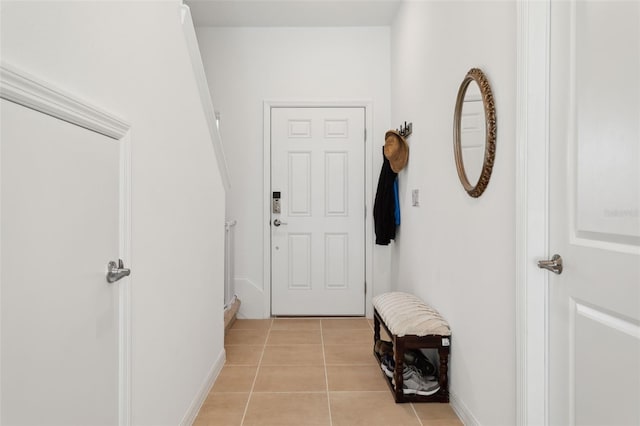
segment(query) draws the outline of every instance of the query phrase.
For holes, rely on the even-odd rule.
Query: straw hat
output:
[[[408,160],[409,148],[407,143],[403,137],[395,130],[388,130],[385,135],[384,155],[389,160],[391,168],[395,173],[399,173],[406,165]]]

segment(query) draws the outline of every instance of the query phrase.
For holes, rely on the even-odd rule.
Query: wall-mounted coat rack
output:
[[[399,129],[396,129],[399,134],[403,137],[405,138],[411,135],[412,131],[412,124],[411,122],[407,123],[406,120],[403,125],[401,125]]]

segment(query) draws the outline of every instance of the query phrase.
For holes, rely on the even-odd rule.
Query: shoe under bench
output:
[[[380,340],[380,327],[382,326],[392,341],[393,345],[395,367],[393,380],[383,372],[382,373],[394,397],[396,403],[413,402],[434,402],[449,403],[448,378],[448,363],[450,352],[451,335],[427,335],[423,336],[413,335],[398,336],[392,333],[381,317],[376,308],[374,308],[374,347],[376,341]],[[403,380],[404,356],[406,350],[419,350],[421,349],[436,349],[439,357],[437,365],[438,380],[440,388],[437,392],[429,396],[414,394],[405,394],[403,391]],[[381,358],[374,349],[373,353],[380,364]]]

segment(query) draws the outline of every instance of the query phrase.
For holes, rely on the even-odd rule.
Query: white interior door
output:
[[[271,239],[272,279],[272,315],[364,315],[365,303],[365,157],[365,108],[275,108],[271,108],[271,193],[280,193],[280,213],[272,213]]]
[[[550,251],[562,255],[565,270],[559,275],[552,274],[549,285],[550,321],[550,423],[558,425],[640,425],[640,2],[618,2],[572,1],[551,3],[551,21],[550,160],[551,164],[550,197]]]
[[[118,425],[119,347],[119,282],[110,285],[105,278],[107,262],[119,258],[119,240],[120,142],[83,128],[5,100],[1,100],[1,195],[1,291],[1,423],[7,425]]]

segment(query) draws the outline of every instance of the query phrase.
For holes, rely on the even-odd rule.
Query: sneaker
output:
[[[413,365],[408,367],[405,367],[402,373],[402,393],[406,395],[420,395],[427,396],[432,395],[440,390],[440,386],[436,380],[429,380],[423,377],[418,370]],[[395,387],[396,381],[391,379],[391,384]]]
[[[422,376],[429,377],[435,377],[436,371],[435,367],[420,350],[409,350],[405,352],[405,362],[409,365],[415,366],[418,369]]]
[[[386,354],[381,357],[381,368],[389,378],[393,378],[395,367],[395,362],[393,356],[389,354]],[[403,374],[407,373],[409,367],[416,370],[418,374],[428,381],[437,381],[436,375],[427,375],[423,374],[421,370],[417,367],[412,365],[405,364],[403,368]],[[406,356],[405,359],[406,362]]]
[[[435,394],[440,388],[438,382],[434,380],[427,380],[422,376],[415,366],[407,366],[403,372],[403,394],[414,394],[426,396]]]
[[[386,354],[381,357],[381,368],[384,372],[389,378],[393,378],[393,376],[395,368],[395,363],[393,357],[393,356]]]

